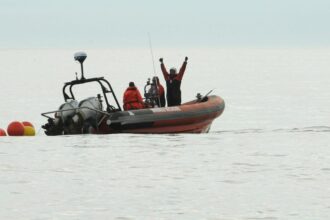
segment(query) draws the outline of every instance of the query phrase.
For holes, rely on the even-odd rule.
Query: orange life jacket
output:
[[[142,96],[141,95],[138,89],[134,86],[135,87],[128,87],[125,92],[123,98],[123,106],[124,110],[137,109],[141,109],[144,107],[143,102]]]

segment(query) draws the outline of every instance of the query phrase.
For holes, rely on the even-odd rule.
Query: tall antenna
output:
[[[154,74],[155,75],[156,75],[156,71],[155,67],[154,56],[152,46],[151,38],[149,33],[148,32],[149,44],[150,50],[152,59]]]
[[[151,37],[149,31],[148,33],[149,45],[152,59],[154,74],[154,76],[157,76],[155,67],[154,56],[152,46]],[[159,86],[157,80],[155,83],[156,87],[157,101],[158,107],[162,106],[161,105],[160,100],[160,96],[158,91],[159,89],[158,90]]]

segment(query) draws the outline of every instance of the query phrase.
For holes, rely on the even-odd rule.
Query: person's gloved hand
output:
[[[159,60],[162,64],[163,62],[163,58],[160,58]]]
[[[185,60],[186,63],[188,61],[188,57],[186,55]]]

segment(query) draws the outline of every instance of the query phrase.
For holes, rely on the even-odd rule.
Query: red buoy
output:
[[[34,128],[33,124],[27,121],[24,121],[21,123],[25,126],[29,126],[33,128]]]
[[[4,129],[0,128],[0,136],[7,136],[7,135]]]
[[[24,134],[24,126],[21,122],[15,121],[13,122],[12,122],[8,125],[7,132],[9,136],[23,136]]]

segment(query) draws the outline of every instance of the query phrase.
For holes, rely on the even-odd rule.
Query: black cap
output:
[[[134,87],[135,86],[134,82],[130,82],[129,85],[130,87]]]

